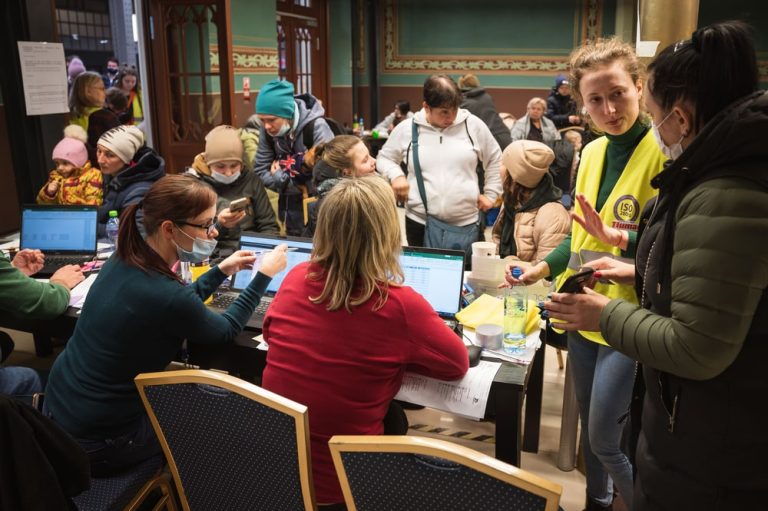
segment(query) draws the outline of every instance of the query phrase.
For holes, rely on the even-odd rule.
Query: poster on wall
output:
[[[18,45],[27,115],[42,115],[68,112],[67,84],[64,49],[61,43],[19,41]]]

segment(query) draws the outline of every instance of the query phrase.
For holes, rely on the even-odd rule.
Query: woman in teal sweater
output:
[[[142,202],[129,206],[122,215],[116,255],[105,264],[90,290],[72,338],[52,368],[46,393],[45,412],[79,441],[89,455],[93,476],[103,476],[120,472],[160,452],[160,448],[133,382],[137,374],[164,370],[186,339],[192,342],[209,343],[229,343],[242,329],[258,303],[272,277],[286,266],[285,246],[263,256],[260,270],[238,299],[222,314],[213,313],[202,303],[228,276],[255,263],[255,256],[247,251],[238,251],[202,276],[192,285],[186,286],[171,269],[179,261],[200,262],[215,248],[215,218],[216,194],[209,186],[190,176],[168,175],[153,184]]]

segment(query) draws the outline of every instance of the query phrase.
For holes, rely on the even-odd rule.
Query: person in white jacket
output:
[[[502,192],[500,173],[501,150],[486,124],[479,118],[459,106],[462,100],[461,92],[456,83],[448,75],[433,75],[425,81],[423,91],[424,97],[423,108],[411,118],[404,120],[397,125],[378,154],[376,167],[380,174],[390,181],[398,201],[406,204],[406,237],[410,246],[423,246],[426,216],[414,172],[412,143],[412,124],[418,125],[418,154],[430,215],[452,225],[463,226],[478,222],[479,210],[488,211]],[[479,163],[484,170],[484,182],[480,190],[478,170]],[[408,172],[406,176],[400,165],[406,161]]]

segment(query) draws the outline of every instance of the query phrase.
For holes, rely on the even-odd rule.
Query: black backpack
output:
[[[314,124],[320,117],[314,119],[306,124],[302,129],[302,135],[305,148],[308,149],[314,146]],[[346,129],[343,125],[334,119],[327,117],[322,117],[330,128],[334,136],[346,134],[350,134],[350,131]]]

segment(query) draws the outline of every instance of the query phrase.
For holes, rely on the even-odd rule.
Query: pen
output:
[[[271,251],[273,250],[260,249],[262,250],[253,250],[252,253],[255,254],[261,254],[266,253]],[[284,250],[289,251],[294,251],[299,249],[296,247],[288,247]]]

